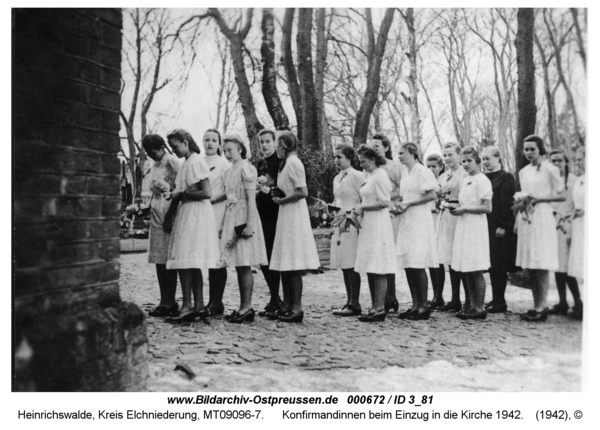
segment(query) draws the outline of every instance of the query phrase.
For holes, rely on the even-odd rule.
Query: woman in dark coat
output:
[[[516,270],[515,263],[517,238],[514,229],[515,218],[512,209],[514,195],[516,191],[516,186],[514,176],[502,169],[501,155],[499,149],[493,146],[489,146],[484,149],[482,159],[486,171],[486,175],[492,184],[493,195],[492,200],[492,212],[487,215],[490,249],[490,278],[492,286],[492,300],[486,306],[486,310],[491,313],[503,313],[507,311],[507,305],[505,299],[505,293],[508,277],[508,273]]]

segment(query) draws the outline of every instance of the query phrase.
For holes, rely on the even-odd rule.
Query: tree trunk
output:
[[[312,22],[313,8],[300,8],[298,16],[297,51],[298,73],[301,97],[303,109],[302,120],[302,128],[303,132],[302,143],[318,150],[322,149],[318,136],[318,124],[317,107],[313,74],[312,51],[311,41],[312,37]]]
[[[364,96],[357,114],[353,139],[356,146],[367,141],[368,134],[371,115],[378,97],[380,82],[380,75],[381,65],[387,40],[387,36],[393,20],[394,12],[394,8],[388,8],[383,19],[377,41],[371,54],[369,51],[370,60],[367,73],[367,85]],[[371,35],[372,27],[367,26],[370,28],[369,36],[374,38],[374,34]],[[368,18],[370,18],[370,10],[368,10]]]
[[[546,57],[544,50],[536,34],[534,36],[534,41],[540,56],[543,74],[545,99],[547,107],[547,124],[548,138],[551,148],[559,148],[559,143],[557,137],[557,129],[554,99],[550,83],[549,72],[549,61]]]
[[[302,119],[302,111],[303,113],[301,93],[295,66],[293,61],[292,48],[292,30],[295,8],[289,8],[285,10],[284,21],[282,27],[282,35],[281,60],[283,64],[286,75],[289,92],[296,118],[297,130],[297,135],[299,140],[303,140]]]
[[[574,8],[570,8],[571,13],[573,18],[573,21],[576,32],[578,48],[578,51],[583,63],[584,70],[587,74],[587,58],[584,39],[583,39],[581,27],[580,28],[578,17],[578,9]],[[585,21],[585,14],[584,19]]]
[[[269,113],[276,129],[289,129],[289,123],[288,118],[285,112],[278,93],[276,81],[275,55],[274,34],[274,20],[272,8],[263,8],[262,13],[262,21],[261,25],[262,33],[262,38],[261,51],[263,71],[262,84],[262,93]]]
[[[316,37],[317,41],[315,74],[315,93],[317,105],[317,110],[318,126],[317,131],[318,139],[321,143],[324,152],[333,154],[332,142],[325,111],[324,94],[324,79],[327,57],[327,35],[325,26],[326,10],[322,7],[317,10],[317,17],[316,21],[317,27]]]
[[[518,114],[515,156],[516,178],[518,183],[518,173],[528,162],[523,155],[523,140],[529,135],[535,133],[536,120],[535,85],[535,69],[533,53],[534,10],[530,8],[522,8],[518,10],[517,17],[518,28],[515,43],[517,55],[518,95]]]
[[[409,62],[409,74],[407,82],[409,87],[409,92],[408,103],[411,116],[411,140],[419,146],[421,142],[421,121],[418,106],[418,85],[417,70],[418,50],[416,42],[416,38],[414,20],[414,11],[412,8],[408,8],[404,17],[408,30]]]

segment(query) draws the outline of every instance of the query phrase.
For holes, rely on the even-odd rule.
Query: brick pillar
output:
[[[15,354],[13,390],[62,391],[115,391],[144,389],[147,376],[147,341],[144,315],[136,305],[121,301],[119,293],[119,164],[116,154],[120,147],[119,131],[121,40],[122,17],[120,9],[13,9],[13,87],[12,155],[13,159],[13,300],[13,346]]]

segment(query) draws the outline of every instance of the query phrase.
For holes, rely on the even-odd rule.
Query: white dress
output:
[[[351,167],[341,171],[334,179],[333,184],[333,190],[335,198],[333,205],[340,208],[340,213],[353,208],[360,204],[360,189],[365,182],[365,177],[363,173],[358,171]],[[335,227],[331,241],[330,264],[330,268],[335,269],[349,269],[354,267],[356,259],[356,254],[358,243],[358,232],[354,227],[350,226],[349,230],[340,234],[340,230]]]
[[[209,200],[185,201],[180,204],[175,220],[170,240],[168,254],[167,269],[216,268],[219,257],[219,245],[216,226],[212,206]],[[209,169],[198,153],[192,153],[178,171],[175,183],[178,190],[186,190],[204,179],[208,178]]]
[[[571,243],[568,267],[568,275],[578,278],[584,279],[585,269],[587,262],[586,257],[586,236],[585,231],[586,225],[586,217],[585,212],[583,216],[572,219]],[[576,179],[571,189],[572,197],[574,208],[585,211],[586,191],[586,176],[582,175]]]
[[[396,241],[396,250],[398,258],[398,265],[400,269],[415,268],[439,268],[435,231],[435,227],[430,204],[427,203],[410,207],[403,213],[399,215],[400,222],[398,235]],[[422,198],[424,194],[438,189],[438,184],[433,173],[426,167],[418,163],[402,177],[401,188],[400,187],[402,201],[411,201]]]
[[[284,271],[289,271],[317,269],[321,266],[311,226],[306,199],[301,199],[296,202],[280,205],[277,221],[276,231],[269,270]],[[277,186],[287,196],[291,195],[296,188],[306,187],[305,169],[299,158],[292,154],[286,158],[285,165],[278,175]]]
[[[224,176],[225,171],[231,167],[231,163],[223,157],[216,154],[208,156],[210,155],[203,154],[202,157],[209,169],[209,180],[211,187],[212,197],[216,197],[225,193]],[[215,217],[216,227],[220,227],[222,223],[225,210],[225,201],[223,201],[212,205]]]
[[[219,264],[223,267],[229,266],[238,267],[243,266],[264,265],[268,264],[263,232],[258,211],[254,206],[254,214],[255,224],[251,226],[254,233],[251,237],[237,237],[235,227],[247,223],[249,209],[246,190],[257,190],[257,172],[255,167],[245,160],[240,160],[232,165],[225,173],[224,181],[227,198],[224,217],[221,229],[220,248],[220,260]]]
[[[572,193],[570,192],[577,177],[575,175],[569,174],[567,178],[567,190],[568,188],[567,200],[560,202],[552,202],[552,206],[556,223],[558,246],[558,255],[559,267],[557,272],[566,273],[568,269],[569,251],[570,247],[568,243],[571,236],[571,220],[561,222],[559,226],[560,220],[567,216],[572,214],[573,210],[573,206]]]
[[[456,225],[458,221],[457,217],[452,215],[448,209],[441,208],[438,216],[436,233],[439,264],[451,265],[452,261],[452,254]],[[458,198],[461,182],[468,175],[460,165],[454,172],[450,168],[439,177],[440,191],[442,194],[442,202],[445,200],[453,203],[458,202]]]
[[[386,163],[380,167],[387,173],[392,185],[391,195],[400,190],[401,180],[403,176],[406,171],[406,167],[400,163],[397,159],[389,160],[391,159],[386,159]],[[400,220],[398,216],[390,213],[390,217],[392,222],[394,238],[396,240],[398,233],[399,228]]]
[[[516,265],[526,269],[535,269],[555,271],[559,269],[558,256],[558,242],[555,221],[551,203],[544,202],[536,204],[533,213],[528,220],[524,219],[523,214],[518,214],[516,218],[517,240],[517,248]],[[547,198],[564,190],[564,183],[557,168],[547,161],[543,161],[539,166],[526,165],[519,173],[520,184],[522,190],[535,198]]]
[[[166,264],[168,257],[168,248],[171,235],[163,230],[164,218],[170,206],[170,201],[163,199],[161,182],[166,183],[173,189],[175,185],[175,180],[179,166],[176,157],[167,153],[163,157],[160,161],[154,162],[146,178],[149,189],[152,193],[149,235],[148,258],[148,263],[161,264]]]
[[[490,269],[490,252],[488,227],[486,213],[478,214],[466,213],[459,216],[454,216],[458,219],[455,231],[451,266],[454,271],[464,272],[484,271]],[[491,181],[481,172],[473,176],[469,175],[463,179],[459,194],[459,206],[470,206],[481,204],[483,200],[492,200],[493,193]]]
[[[361,228],[358,239],[357,254],[354,270],[361,273],[388,274],[397,273],[397,262],[393,229],[389,214],[389,207],[373,211],[364,211],[361,221]],[[369,205],[379,202],[390,202],[392,185],[386,172],[381,168],[376,168],[367,174],[365,183],[360,190],[362,205]]]

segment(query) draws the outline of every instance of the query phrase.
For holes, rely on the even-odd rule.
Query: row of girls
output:
[[[404,268],[412,298],[412,307],[397,314],[400,319],[420,320],[429,318],[431,310],[454,311],[461,319],[485,319],[488,313],[506,312],[505,291],[509,272],[519,267],[528,269],[534,306],[521,317],[530,322],[544,321],[548,314],[567,314],[581,320],[583,307],[577,281],[583,279],[585,175],[576,178],[569,174],[566,164],[568,160],[563,151],[551,151],[550,162],[545,160],[546,150],[541,138],[531,135],[524,140],[524,154],[530,164],[518,172],[522,191],[517,195],[514,178],[502,168],[500,152],[496,147],[486,147],[482,155],[474,148],[462,148],[452,143],[444,145],[442,157],[434,155],[427,158],[429,170],[420,163],[418,147],[411,143],[402,144],[396,161],[391,155],[390,142],[382,135],[374,135],[370,146],[358,148],[358,157],[367,177],[350,167],[354,151],[349,147],[339,147],[335,153],[336,163],[341,172],[334,180],[335,206],[362,217],[362,230],[335,231],[332,243],[332,268],[342,269],[347,295],[346,304],[333,314],[344,316],[360,315],[362,311],[359,301],[360,272],[366,272],[372,299],[371,312],[359,318],[363,321],[382,321],[389,311],[398,309],[393,273]],[[554,271],[560,302],[550,309],[546,305],[550,271]],[[450,301],[446,304],[443,298],[446,266],[449,270],[452,292]],[[483,271],[489,271],[492,288],[492,300],[485,305],[486,284]],[[577,151],[576,163],[581,174],[585,171],[584,150]],[[428,303],[426,269],[429,269],[434,295]],[[570,289],[575,303],[570,312],[566,297],[566,284]],[[516,218],[513,212],[515,196],[523,201]],[[460,282],[465,286],[465,302],[460,304]]]
[[[255,317],[252,301],[254,282],[251,266],[260,266],[270,291],[271,299],[259,315],[285,322],[302,322],[304,315],[302,308],[302,270],[317,269],[320,264],[311,228],[306,201],[308,195],[304,168],[297,155],[298,140],[292,132],[260,131],[258,138],[263,157],[257,170],[248,160],[248,148],[241,138],[235,135],[222,137],[216,129],[208,129],[203,136],[203,153],[189,132],[178,128],[167,135],[167,142],[175,156],[185,159],[180,168],[174,156],[170,154],[163,138],[155,134],[145,136],[142,143],[149,157],[155,162],[149,173],[149,181],[152,192],[149,249],[149,262],[155,264],[160,292],[160,303],[149,312],[149,316],[166,317],[172,322],[186,322],[224,314],[223,296],[227,280],[227,267],[235,267],[240,296],[240,307],[224,318],[232,323],[253,322]],[[205,307],[202,269],[208,269],[209,297]],[[180,309],[175,297],[178,274],[184,301]],[[283,300],[279,296],[279,282],[282,286]]]

